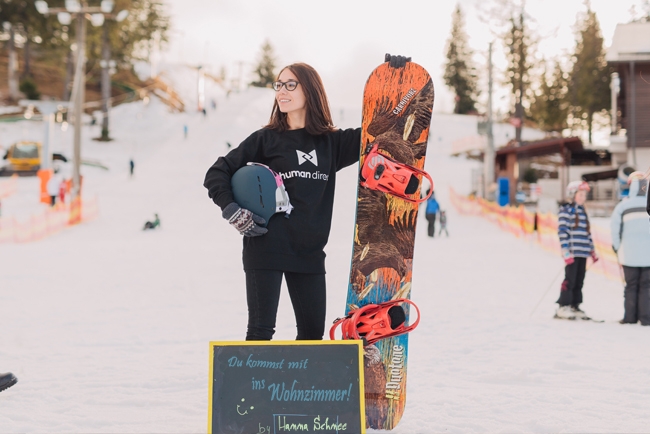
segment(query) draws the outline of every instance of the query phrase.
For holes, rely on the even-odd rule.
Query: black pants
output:
[[[427,213],[425,216],[428,222],[428,229],[427,229],[429,238],[430,237],[434,237],[435,235],[435,226],[436,214]]]
[[[322,340],[325,328],[326,296],[325,274],[309,274],[285,272],[274,270],[246,270],[246,284],[248,311],[248,323],[246,340],[270,340],[275,332],[276,320],[281,288],[282,277],[284,274],[295,315],[297,328],[297,340]]]
[[[626,284],[624,295],[624,300],[625,313],[623,321],[627,323],[635,323],[639,321],[644,325],[650,325],[650,267],[635,267],[623,266],[624,273]]]
[[[587,258],[575,257],[573,263],[565,266],[565,280],[562,282],[560,296],[556,302],[561,306],[565,306],[570,305],[577,308],[583,301],[582,291],[585,275]]]

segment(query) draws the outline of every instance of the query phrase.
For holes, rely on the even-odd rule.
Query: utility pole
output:
[[[85,99],[85,87],[86,37],[87,19],[91,20],[93,26],[100,26],[104,24],[105,17],[110,16],[114,5],[114,0],[101,0],[101,7],[88,7],[86,0],[66,0],[64,8],[49,8],[47,1],[43,0],[35,0],[35,6],[39,13],[46,15],[56,14],[61,24],[69,25],[73,17],[77,20],[76,51],[76,64],[73,85],[73,112],[74,126],[73,157],[72,202],[80,198],[81,184],[80,168],[81,160],[81,133],[83,110]]]
[[[492,109],[493,105],[493,78],[492,73],[493,69],[492,60],[492,53],[493,43],[489,42],[488,61],[488,95],[487,118],[487,145],[484,154],[484,198],[488,200],[494,200],[493,192],[488,191],[494,181],[495,173],[495,154],[493,130],[493,113]]]

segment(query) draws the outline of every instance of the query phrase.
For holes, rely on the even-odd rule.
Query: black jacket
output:
[[[265,164],[282,176],[293,208],[289,219],[282,214],[275,214],[268,223],[268,233],[262,236],[243,239],[243,257],[244,269],[269,269],[293,272],[312,273],[324,273],[325,246],[330,233],[336,175],[337,171],[359,161],[361,129],[339,130],[335,132],[317,136],[310,135],[303,129],[286,131],[281,133],[268,129],[262,129],[255,132],[224,157],[220,157],[208,171],[204,183],[210,198],[222,209],[234,201],[229,180],[235,172],[250,161]]]

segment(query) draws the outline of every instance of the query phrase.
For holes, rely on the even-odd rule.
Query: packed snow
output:
[[[246,315],[240,236],[223,219],[201,184],[207,168],[222,154],[268,120],[274,92],[264,89],[252,89],[229,95],[212,88],[218,109],[200,113],[172,114],[156,99],[119,106],[111,112],[112,143],[96,142],[100,126],[84,126],[83,157],[109,168],[82,165],[84,198],[97,198],[100,216],[38,242],[0,244],[0,372],[12,371],[18,378],[18,384],[0,394],[0,433],[185,433],[206,431],[208,406],[208,342],[244,339]],[[410,338],[406,411],[394,434],[452,432],[647,432],[650,425],[650,327],[617,324],[623,313],[623,284],[587,271],[582,309],[605,323],[552,320],[564,266],[561,258],[522,238],[516,238],[481,217],[459,215],[449,202],[449,186],[461,193],[470,192],[470,171],[477,163],[449,156],[452,141],[475,134],[475,122],[461,116],[437,115],[433,118],[426,168],[433,177],[439,202],[448,212],[449,237],[427,238],[425,217],[420,215],[416,243],[412,298],[421,308],[422,321]],[[354,220],[357,166],[340,172],[330,241],[327,247],[328,322],[344,313]],[[2,215],[25,219],[45,207],[37,202],[37,180],[20,177],[17,192],[2,201]],[[43,124],[27,121],[0,125],[0,145],[25,137],[39,139]],[[276,340],[295,339],[293,312],[285,289],[281,299]],[[334,119],[341,128],[360,125],[360,111],[342,110],[332,101]],[[71,155],[72,130],[56,132],[52,150]],[[162,228],[143,232],[142,225],[159,213]],[[135,161],[135,176],[129,177],[129,159]]]

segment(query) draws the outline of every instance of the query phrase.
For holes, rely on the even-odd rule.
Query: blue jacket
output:
[[[440,207],[434,195],[432,194],[427,201],[427,204],[425,214],[435,214],[439,211]]]
[[[619,202],[613,211],[611,218],[611,225],[612,247],[618,253],[619,262],[623,265],[633,267],[650,267],[650,225],[646,211],[647,180],[633,180],[630,186],[628,198]]]
[[[558,214],[558,234],[562,250],[568,250],[573,257],[589,257],[594,248],[594,246],[589,227],[588,219],[584,207],[575,203],[570,203],[562,206]],[[576,226],[576,215],[579,223]]]

